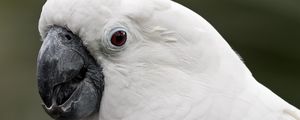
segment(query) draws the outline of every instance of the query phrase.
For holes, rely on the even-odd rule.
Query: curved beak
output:
[[[78,108],[74,108],[74,104],[78,104],[77,107],[85,104],[89,102],[81,100],[80,99],[88,100],[92,99],[94,104],[89,103],[99,108],[100,100],[104,86],[104,80],[101,66],[96,62],[83,45],[79,37],[78,37],[63,27],[54,26],[50,28],[50,29],[47,35],[44,39],[44,41],[40,50],[37,62],[37,75],[39,92],[44,104],[43,106],[46,112],[54,118],[58,118],[66,113],[71,114],[79,111],[74,111],[74,109],[80,109]],[[91,82],[95,85],[90,85]],[[90,97],[94,95],[94,98]]]

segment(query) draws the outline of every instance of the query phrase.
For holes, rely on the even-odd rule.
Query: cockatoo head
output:
[[[168,0],[48,0],[44,6],[41,15],[39,25],[39,30],[43,40],[43,44],[40,50],[38,58],[38,84],[40,94],[44,103],[44,107],[47,113],[54,118],[64,120],[73,119],[73,120],[85,118],[96,114],[105,119],[119,119],[125,116],[135,116],[134,111],[148,111],[148,115],[140,115],[145,117],[154,114],[152,109],[165,106],[173,106],[186,99],[180,96],[187,96],[187,98],[199,98],[205,94],[206,87],[203,86],[209,85],[209,79],[215,79],[223,77],[220,73],[227,68],[221,64],[222,59],[231,59],[240,63],[238,58],[227,44],[211,25],[195,13],[178,4]],[[229,62],[228,66],[235,68],[240,66]],[[198,86],[202,83],[202,87]]]

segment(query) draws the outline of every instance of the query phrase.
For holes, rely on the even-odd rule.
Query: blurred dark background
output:
[[[258,81],[262,83],[286,100],[299,108],[300,106],[300,62],[300,6],[300,0],[228,0],[224,1],[216,0],[175,0],[197,12],[210,22],[241,56]],[[24,1],[16,0],[1,0],[0,3],[0,93],[0,120],[51,120],[43,110],[41,106],[41,101],[38,94],[35,76],[36,63],[36,57],[41,44],[39,34],[37,28],[40,11],[45,0],[28,0]]]

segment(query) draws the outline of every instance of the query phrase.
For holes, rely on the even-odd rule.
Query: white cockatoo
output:
[[[39,52],[37,76],[39,89],[45,111],[56,120],[300,120],[300,111],[282,99],[264,86],[257,82],[240,58],[222,37],[209,23],[196,13],[173,1],[167,0],[47,0],[42,11],[39,23],[39,30],[43,40],[43,44]]]

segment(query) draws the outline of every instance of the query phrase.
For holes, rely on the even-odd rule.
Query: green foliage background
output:
[[[300,1],[296,0],[228,0],[224,1],[218,0],[176,0],[197,12],[209,21],[242,57],[249,68],[257,79],[259,81],[279,95],[283,98],[299,108],[300,106],[300,62]],[[0,120],[51,120],[44,112],[40,104],[41,102],[37,90],[37,84],[35,79],[36,57],[41,44],[39,34],[37,28],[39,16],[44,0],[1,0],[0,3]]]

